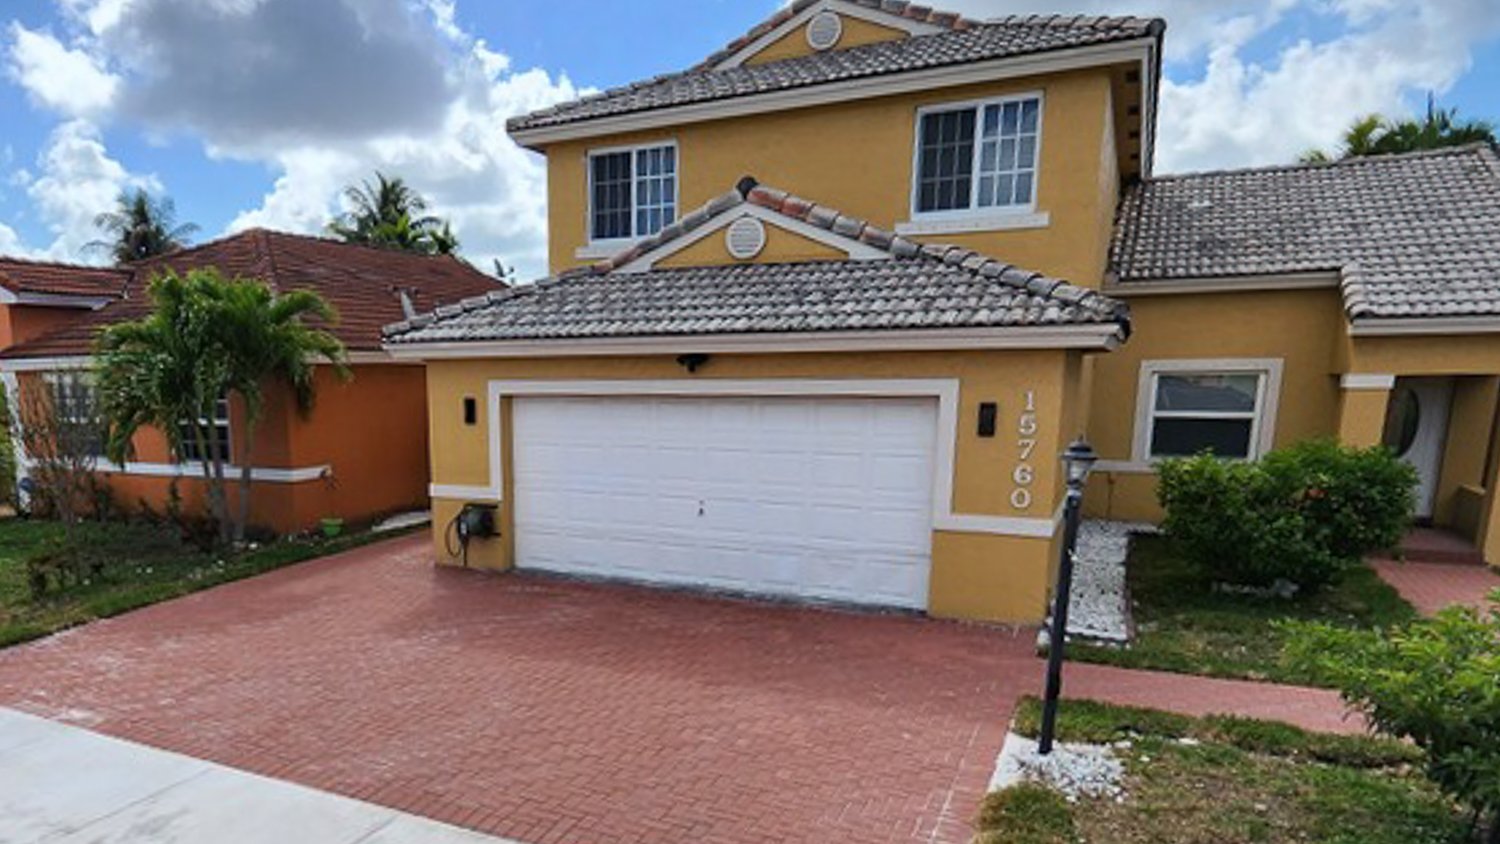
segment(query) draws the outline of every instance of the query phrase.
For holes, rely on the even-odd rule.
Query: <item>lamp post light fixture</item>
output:
[[[1068,446],[1061,457],[1067,490],[1064,505],[1064,534],[1059,563],[1049,636],[1046,686],[1038,751],[1042,756],[1050,754],[1054,741],[1057,708],[1061,690],[1062,668],[1074,563],[1074,553],[1079,530],[1081,504],[1087,479],[1098,457],[1090,445],[1080,437]]]

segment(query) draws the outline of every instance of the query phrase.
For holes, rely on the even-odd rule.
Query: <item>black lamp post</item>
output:
[[[1079,529],[1081,504],[1087,479],[1098,456],[1084,439],[1078,438],[1061,455],[1067,489],[1064,507],[1064,532],[1049,637],[1047,678],[1038,751],[1042,755],[1050,754],[1053,746],[1057,708],[1061,690],[1062,668],[1074,563],[1074,552]]]

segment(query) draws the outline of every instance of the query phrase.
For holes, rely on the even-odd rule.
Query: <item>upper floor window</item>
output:
[[[1028,209],[1034,207],[1041,117],[1041,97],[1033,95],[952,106],[941,106],[921,111],[918,118],[917,169],[914,211],[919,214]]]
[[[639,238],[655,234],[675,219],[677,200],[677,157],[675,144],[658,145],[592,152],[589,156],[590,191],[590,239],[595,241]]]

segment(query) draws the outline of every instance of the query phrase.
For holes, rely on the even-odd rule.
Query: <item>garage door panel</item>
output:
[[[517,562],[522,567],[843,601],[925,607],[931,542],[931,492],[937,404],[930,400],[795,398],[520,398],[513,405]]]

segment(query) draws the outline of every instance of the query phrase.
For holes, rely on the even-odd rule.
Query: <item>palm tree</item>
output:
[[[176,225],[175,203],[169,198],[153,199],[146,190],[138,188],[132,191],[122,191],[117,198],[115,210],[101,213],[95,217],[94,225],[108,235],[108,239],[92,241],[85,248],[109,251],[115,263],[121,265],[172,252],[183,248],[199,227],[191,223]]]
[[[290,389],[299,413],[310,414],[316,398],[314,363],[320,361],[331,364],[340,380],[350,377],[344,345],[329,332],[311,327],[305,321],[311,317],[331,325],[336,314],[320,295],[306,290],[278,293],[258,281],[241,281],[228,283],[222,293],[222,339],[228,348],[228,391],[240,397],[245,415],[238,502],[239,511],[234,526],[234,542],[242,542],[249,517],[252,456],[255,432],[264,410],[264,389],[270,383],[282,383]]]
[[[1426,116],[1421,119],[1389,120],[1378,115],[1370,115],[1355,121],[1345,133],[1341,149],[1334,154],[1321,150],[1312,150],[1300,157],[1303,163],[1316,164],[1357,157],[1392,154],[1460,146],[1480,142],[1496,143],[1495,127],[1487,121],[1459,120],[1456,109],[1445,110],[1437,108],[1434,98],[1429,97]]]
[[[455,254],[460,244],[448,221],[425,213],[428,208],[427,201],[400,178],[376,172],[374,184],[368,180],[345,189],[344,196],[350,209],[326,225],[328,232],[346,242],[370,245],[423,254]]]
[[[313,397],[312,362],[320,358],[334,364],[341,375],[346,373],[343,345],[327,332],[309,327],[303,320],[309,316],[331,321],[334,314],[323,299],[310,291],[277,295],[259,281],[225,278],[214,268],[192,270],[185,277],[169,272],[154,279],[147,290],[154,308],[145,318],[111,325],[101,334],[96,350],[100,407],[107,429],[106,456],[120,464],[131,457],[135,433],[148,426],[163,434],[176,458],[181,459],[190,440],[201,460],[209,507],[223,542],[242,539],[248,514],[250,449],[263,408],[264,384],[278,379],[290,385],[300,407],[310,409]],[[225,487],[225,471],[230,455],[213,444],[215,405],[228,395],[238,395],[246,408],[247,428],[241,451],[239,518],[230,517]]]

